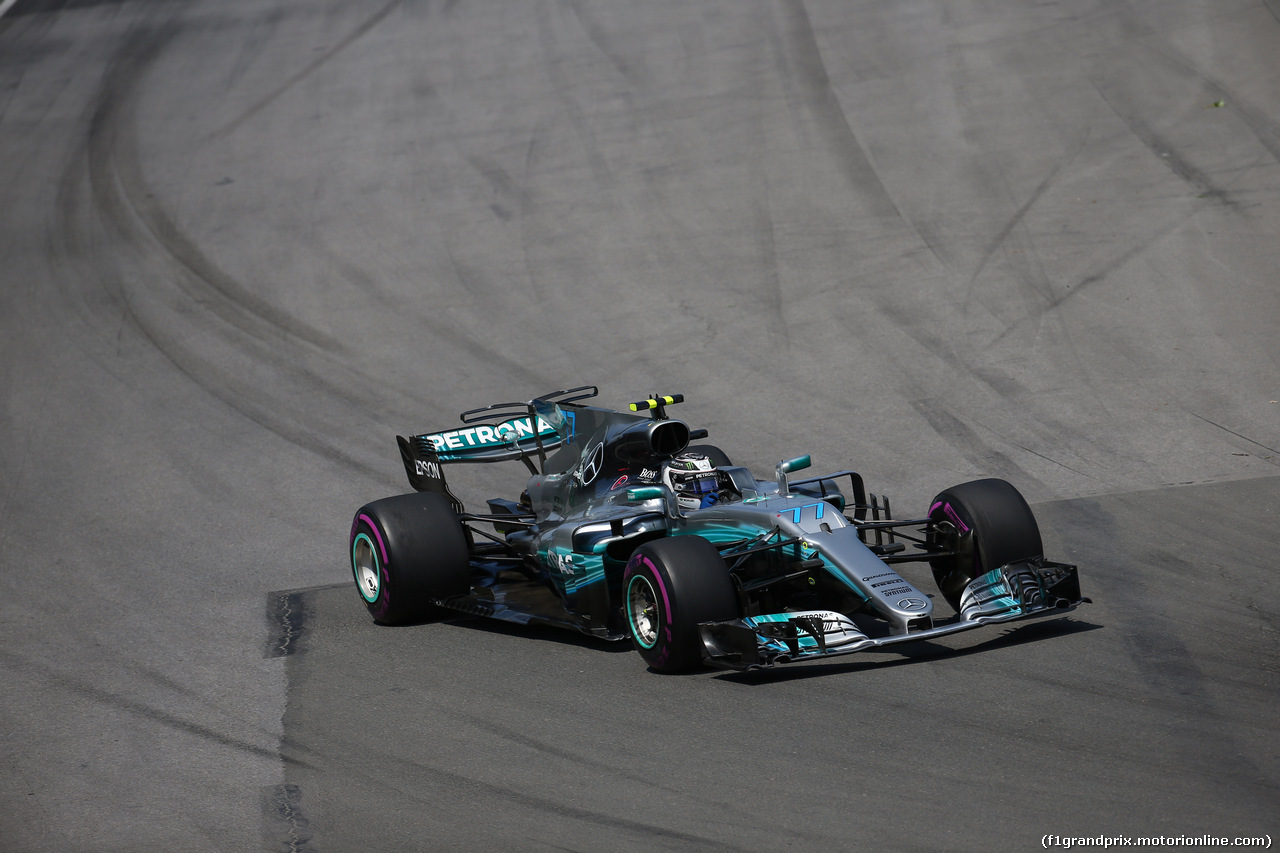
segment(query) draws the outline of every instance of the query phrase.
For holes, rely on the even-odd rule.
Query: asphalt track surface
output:
[[[1280,593],[1275,555],[1280,513],[1280,5],[1274,0],[906,0],[902,2],[243,0],[17,0],[0,21],[0,850],[125,851],[1038,849],[1043,836],[1280,836]],[[459,410],[586,382],[613,406],[652,392],[686,394],[679,414],[757,472],[806,451],[821,469],[854,467],[909,515],[945,486],[986,475],[1012,480],[1035,506],[1051,557],[1077,562],[1091,604],[1066,617],[756,675],[656,676],[625,646],[459,618],[390,630],[373,626],[350,587],[344,551],[352,512],[366,500],[406,491],[393,435],[449,427]],[[489,466],[453,480],[470,500],[518,492],[522,469]]]

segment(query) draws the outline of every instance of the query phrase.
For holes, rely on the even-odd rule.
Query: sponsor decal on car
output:
[[[895,573],[894,577],[890,580],[877,582],[870,585],[871,588],[874,589],[879,587],[897,585],[904,582],[902,578]]]
[[[549,550],[547,556],[547,560],[551,568],[563,575],[574,576],[576,573],[574,562],[574,555],[571,553],[561,553],[555,550]]]
[[[603,462],[603,456],[604,446],[602,441],[584,455],[585,461],[579,473],[579,480],[582,485],[589,485],[599,476]]]
[[[482,425],[432,434],[425,436],[430,441],[437,452],[445,452],[472,449],[499,448],[534,437],[534,427],[530,417],[512,419],[495,425]],[[538,434],[544,436],[556,434],[556,428],[541,417],[537,417]]]
[[[811,648],[819,643],[815,634],[822,634],[822,643],[829,647],[866,641],[866,635],[847,617],[837,612],[814,610],[747,617],[742,621],[770,639],[776,639],[769,627],[771,623],[789,623],[801,629],[801,635],[795,638],[802,648]]]
[[[442,478],[441,468],[438,462],[428,460],[414,459],[415,468],[414,472],[416,476],[424,476],[438,479]]]

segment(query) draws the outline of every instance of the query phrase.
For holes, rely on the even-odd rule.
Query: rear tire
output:
[[[701,622],[730,620],[739,616],[737,595],[723,558],[709,540],[693,535],[682,535],[646,543],[634,552],[624,571],[624,609],[632,641],[642,658],[656,671],[670,673],[687,672],[701,668],[704,648],[697,625]]]
[[[960,554],[929,560],[937,586],[950,605],[959,612],[960,597],[970,582],[984,573],[1016,561],[1043,557],[1043,545],[1035,517],[1022,495],[1008,482],[994,478],[969,482],[949,488],[936,496],[930,506],[929,517],[938,529],[934,541],[940,542],[950,527],[960,534]]]
[[[425,492],[387,498],[367,504],[357,512],[352,525],[349,547],[353,575],[359,594],[376,622],[383,624],[398,624],[424,619],[432,613],[433,600],[464,594],[470,590],[468,548],[465,533],[447,497],[442,494]]]

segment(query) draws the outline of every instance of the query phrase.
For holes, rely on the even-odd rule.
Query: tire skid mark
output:
[[[602,827],[612,832],[627,832],[644,839],[656,839],[683,844],[690,849],[707,850],[740,851],[744,849],[707,836],[677,831],[655,824],[571,805],[563,800],[540,796],[510,787],[502,786],[460,773],[437,767],[430,767],[406,761],[397,754],[388,754],[384,757],[388,764],[399,765],[399,771],[390,770],[376,778],[367,777],[369,784],[393,790],[401,797],[435,808],[439,808],[439,795],[425,796],[424,791],[449,791],[461,794],[473,802],[504,802],[528,809],[539,814],[548,814]],[[432,777],[432,784],[416,785],[409,790],[391,785],[386,779],[411,779],[423,775]]]
[[[500,164],[486,156],[464,151],[463,156],[466,161],[490,186],[499,198],[512,204],[517,212],[526,210],[530,202],[526,192]],[[515,214],[508,208],[495,202],[490,204],[490,209],[504,222],[509,221]]]
[[[1035,456],[1060,467],[1082,477],[1097,480],[1097,478],[1082,470],[1073,467],[1059,460],[1038,452],[1018,442],[1010,440],[1011,444],[1021,450],[1031,455]]]
[[[1209,96],[1215,100],[1222,100],[1250,131],[1276,162],[1280,164],[1280,125],[1270,116],[1252,105],[1224,83],[1200,69],[1191,59],[1167,44],[1148,44],[1147,49],[1172,69],[1194,77],[1203,82],[1209,90]],[[1276,14],[1268,5],[1268,10]]]
[[[1211,177],[1178,153],[1174,146],[1159,133],[1134,110],[1125,107],[1122,99],[1116,89],[1119,84],[1091,76],[1090,82],[1108,107],[1126,126],[1134,137],[1139,141],[1171,172],[1200,196],[1215,198],[1227,207],[1238,208],[1239,203],[1230,198],[1229,191],[1218,186]]]
[[[178,32],[173,25],[155,31],[140,33],[129,41],[103,82],[103,95],[91,121],[89,132],[89,155],[91,183],[96,201],[105,208],[115,224],[139,221],[158,247],[201,285],[201,290],[214,292],[223,299],[201,299],[202,303],[238,328],[263,340],[274,332],[287,334],[325,350],[341,350],[340,344],[330,336],[302,322],[257,296],[212,263],[160,208],[143,177],[136,141],[136,87],[162,50]]]
[[[1131,246],[1090,273],[1079,279],[1074,286],[1070,286],[1052,298],[1042,313],[1053,311],[1090,289],[1095,285],[1108,279],[1112,273],[1122,268],[1156,244],[1180,228],[1189,220],[1197,214],[1198,209],[1179,213],[1145,239]],[[1010,335],[1021,329],[1028,322],[1041,320],[1040,316],[1031,317],[1011,326],[993,341],[992,345],[1001,343]]]
[[[803,0],[782,0],[777,6],[786,21],[784,40],[787,58],[807,93],[804,102],[829,152],[850,188],[860,200],[869,206],[868,213],[875,219],[900,222],[906,225],[944,271],[949,266],[933,241],[929,239],[896,202],[883,181],[850,123],[828,74]]]
[[[523,187],[518,197],[520,206],[518,215],[523,266],[533,297],[532,304],[547,326],[555,328],[554,307],[561,296],[556,284],[548,284],[549,277],[539,274],[538,252],[548,243],[544,220],[535,210],[537,200],[533,185],[539,174],[551,127],[560,133],[562,125],[581,147],[592,181],[601,195],[608,195],[616,187],[616,180],[599,144],[584,110],[571,93],[574,81],[563,68],[561,39],[556,30],[556,9],[548,4],[540,4],[536,13],[537,36],[542,59],[537,65],[551,85],[548,105],[556,114],[545,117],[530,129],[525,151],[521,181]]]
[[[907,221],[880,178],[848,120],[829,78],[811,23],[803,2],[784,1],[778,7],[786,23],[785,39],[787,57],[806,93],[805,102],[829,151],[839,166],[848,185],[869,203],[874,217]]]
[[[655,783],[650,777],[623,769],[590,756],[555,747],[547,742],[533,738],[519,731],[473,716],[466,715],[462,717],[466,724],[483,730],[496,738],[516,744],[546,756],[607,773],[612,776],[645,785],[647,787],[675,794],[679,793],[678,789]]]
[[[978,367],[970,370],[970,375],[1004,399],[1024,407],[1035,415],[1027,427],[1035,432],[1043,442],[1042,446],[1061,448],[1060,455],[1070,454],[1073,458],[1082,459],[1079,454],[1066,449],[1065,442],[1069,437],[1088,442],[1089,446],[1112,453],[1116,452],[1105,439],[1090,435],[1086,436],[1077,423],[1065,421],[1044,410],[1038,401],[1038,395],[1028,390],[1023,383],[986,368]],[[987,428],[1021,450],[1095,482],[1111,487],[1111,481],[1071,466],[1059,459],[1041,453],[1008,436],[1004,436],[997,428]],[[1092,385],[1082,364],[1076,372]],[[1078,361],[1078,354],[1075,348],[1071,348],[1071,357]]]
[[[1280,458],[1280,449],[1275,448],[1261,443],[1229,428],[1193,412],[1192,416],[1214,427],[1238,438],[1244,441],[1275,454]]]
[[[330,434],[322,429],[313,430],[289,421],[279,414],[278,401],[264,398],[263,390],[249,378],[247,371],[233,368],[218,368],[210,359],[200,356],[196,348],[189,346],[183,332],[174,330],[163,320],[154,321],[140,313],[134,299],[127,292],[122,278],[113,272],[100,268],[96,276],[108,290],[118,295],[120,306],[129,323],[191,383],[259,426],[289,442],[368,477],[382,479],[386,473],[381,467],[368,464],[334,445]],[[310,379],[316,378],[291,366],[278,364],[279,353],[253,347],[242,341],[237,354],[248,359],[251,365],[272,365],[276,370]]]
[[[865,295],[876,307],[876,313],[892,324],[894,328],[951,369],[991,390],[1003,400],[1012,400],[1031,410],[1038,410],[1036,395],[1028,391],[1022,383],[991,368],[977,364],[951,340],[932,333],[929,324],[921,324],[922,313],[917,307],[901,303],[893,292],[873,288]],[[924,386],[918,383],[908,383],[904,388],[904,397],[923,415],[937,433],[979,468],[990,467],[989,459],[993,456],[1006,466],[1009,476],[1024,477],[1038,485],[1044,484],[1006,455],[990,449],[972,429],[933,403]],[[1035,420],[1047,445],[1052,446],[1060,443],[1063,437],[1079,435],[1077,425],[1066,423],[1046,412],[1041,412]],[[1042,310],[1006,327],[983,351],[990,351],[1028,321],[1040,322],[1046,311]],[[1032,450],[992,429],[991,432],[1015,447],[1074,473],[1082,473],[1063,462]],[[1064,296],[1052,301],[1049,307],[1057,306]]]
[[[616,183],[615,176],[601,152],[601,148],[586,116],[586,112],[570,92],[574,88],[573,81],[563,70],[563,63],[556,58],[560,55],[560,42],[555,30],[555,22],[548,7],[543,6],[538,17],[538,31],[540,44],[546,60],[539,65],[548,75],[554,97],[561,104],[569,126],[583,145],[593,178],[602,191],[613,188]],[[530,152],[534,148],[531,139]]]
[[[688,222],[673,214],[673,202],[666,192],[665,165],[641,170],[640,180],[626,189],[639,195],[641,202],[632,206],[647,213],[640,225],[643,241],[653,255],[671,259],[673,267],[689,271],[690,277],[719,282],[738,297],[760,307],[760,321],[771,343],[781,350],[790,349],[790,330],[786,321],[782,296],[775,221],[770,203],[769,169],[765,157],[755,153],[743,166],[746,202],[744,215],[749,232],[753,235],[759,272],[728,278],[723,268],[708,257]],[[639,107],[626,113],[629,133],[632,139],[665,139],[671,130],[653,119],[652,100],[667,96],[643,86],[643,80],[627,78],[626,96],[633,99]],[[682,287],[664,287],[661,294],[689,317],[702,313]],[[753,50],[739,50],[747,63],[738,69],[738,78],[749,81],[755,75],[757,55]],[[764,130],[759,108],[750,110],[748,119],[753,137],[763,138]],[[708,333],[718,335],[717,345],[738,348],[740,341],[737,335],[718,336],[722,327],[709,326]],[[758,361],[760,347],[745,346],[738,357],[746,361]],[[752,14],[755,26],[768,28],[768,9],[764,15]],[[641,353],[637,361],[658,370],[649,357]]]
[[[215,744],[274,761],[282,759],[297,767],[315,769],[308,761],[292,756],[282,756],[278,749],[270,749],[229,735],[203,724],[194,722],[164,710],[151,707],[141,702],[96,686],[75,680],[48,667],[0,650],[0,659],[6,666],[23,672],[46,683],[91,700],[101,705],[126,712]]]
[[[1098,269],[1080,279],[1075,286],[1062,292],[1046,307],[1051,310],[1059,308],[1070,299],[1077,297],[1092,286],[1107,279],[1114,272],[1120,269],[1181,227],[1196,214],[1196,210],[1179,214],[1144,240],[1133,245],[1117,256],[1106,262]]]
[[[253,295],[209,261],[193,242],[174,227],[171,219],[151,198],[143,178],[136,142],[136,87],[174,32],[172,26],[140,31],[121,52],[124,57],[107,75],[98,107],[94,110],[88,147],[89,180],[94,200],[106,222],[147,265],[156,257],[168,259],[177,274],[161,274],[166,283],[180,287],[198,308],[217,317],[250,340],[233,340],[226,329],[212,329],[213,334],[234,346],[234,360],[248,359],[248,368],[220,367],[200,353],[199,337],[173,330],[172,318],[147,318],[129,291],[137,276],[114,276],[101,268],[95,277],[106,282],[133,325],[192,382],[267,430],[295,444],[366,475],[381,479],[386,471],[363,462],[341,448],[346,432],[313,416],[314,425],[296,424],[281,412],[279,402],[247,377],[266,364],[278,376],[291,378],[290,387],[320,386],[332,399],[333,408],[377,412],[397,390],[375,391],[382,383],[330,357],[346,350],[339,342]],[[463,348],[487,359],[493,355],[491,349],[463,339]],[[458,339],[456,331],[431,322],[442,337]],[[62,193],[66,204],[73,204],[74,190]],[[75,176],[69,173],[63,186],[74,187]],[[70,222],[73,212],[64,208],[62,222]]]
[[[783,296],[778,264],[775,226],[769,203],[769,187],[767,175],[762,169],[760,176],[760,186],[755,193],[754,216],[755,243],[760,255],[760,298],[764,306],[766,326],[770,340],[770,349],[779,353],[785,361],[791,350],[790,336],[786,318],[786,301]]]
[[[254,23],[245,22],[245,26],[250,29],[248,35],[237,43],[237,52],[235,60],[227,74],[226,85],[228,89],[233,87],[260,56],[273,39],[286,16],[285,12],[278,7],[269,10]]]
[[[1010,237],[1016,228],[1024,223],[1028,214],[1056,181],[1065,168],[1074,162],[1089,140],[1091,129],[1087,129],[1080,141],[1060,160],[1053,167],[1015,212],[1001,230],[990,242],[986,248],[980,261],[967,282],[966,291],[970,291],[997,251]],[[1035,289],[1048,299],[1052,299],[1052,286],[1042,269],[1039,269],[1035,284]]]
[[[595,17],[584,9],[582,0],[562,0],[568,7],[592,43],[601,54],[606,57],[621,77],[634,83],[635,77],[630,64],[617,49],[614,41],[599,23]]]
[[[512,357],[499,346],[492,346],[486,341],[469,335],[447,320],[447,315],[437,312],[413,310],[412,314],[416,323],[438,340],[447,341],[461,353],[465,353],[476,363],[496,364],[502,367],[503,373],[531,386],[539,386],[547,380],[545,376],[530,368],[528,363]],[[357,266],[341,256],[329,254],[329,263],[350,281],[360,286],[366,297],[402,315],[406,310],[403,304],[386,299],[375,280]],[[465,295],[474,294],[476,281],[454,261],[453,253],[445,246],[456,279]],[[489,288],[497,295],[493,298],[501,298],[501,288]]]
[[[287,79],[277,88],[249,107],[237,117],[212,133],[209,139],[217,139],[229,135],[245,123],[260,113],[303,80],[310,76],[378,25],[400,4],[402,0],[391,0],[362,24],[327,51]]]
[[[1002,452],[994,449],[980,440],[975,431],[953,414],[930,399],[917,399],[910,401],[911,406],[927,421],[937,434],[958,451],[977,468],[989,470],[995,475],[1025,483],[1034,483],[1037,487],[1044,488],[1044,483]]]
[[[97,264],[94,277],[112,295],[131,324],[191,382],[263,428],[303,448],[367,476],[381,479],[386,473],[341,448],[343,430],[314,415],[322,406],[314,406],[310,425],[293,422],[275,397],[251,377],[265,367],[288,382],[290,388],[319,386],[325,390],[333,407],[377,412],[378,400],[367,388],[378,383],[328,356],[341,348],[333,339],[258,299],[206,261],[191,242],[146,217],[160,210],[153,202],[137,203],[146,196],[136,144],[128,135],[135,130],[136,87],[154,59],[175,34],[174,26],[145,28],[126,41],[120,58],[107,74],[90,123],[86,161],[91,197],[105,227],[119,236],[123,245],[113,252],[117,260],[127,251],[135,256],[143,272],[182,292],[189,300],[169,310],[182,314],[193,305],[199,312],[182,320],[201,328],[202,334],[193,334],[168,316],[153,316],[145,308],[164,292],[145,288],[137,273],[123,274],[108,264]],[[64,176],[59,213],[67,241],[74,245],[82,239],[73,226],[79,169],[72,167]],[[206,334],[230,347],[228,367],[200,352],[209,345]],[[226,328],[208,323],[213,317],[225,322]],[[154,269],[156,259],[171,271]]]
[[[1148,588],[1152,573],[1148,572],[1125,572],[1122,579],[1104,572],[1095,573],[1092,581],[1113,612],[1124,614],[1118,623],[1107,626],[1119,633],[1119,645],[1152,696],[1161,698],[1167,711],[1177,713],[1181,728],[1195,728],[1195,735],[1173,737],[1182,759],[1201,773],[1216,776],[1238,795],[1254,801],[1264,810],[1274,809],[1274,785],[1251,756],[1258,752],[1237,740],[1219,709],[1212,682],[1190,648],[1176,633],[1167,614],[1151,612],[1150,603],[1155,597]],[[1116,544],[1115,565],[1140,566],[1168,567],[1171,573],[1200,574],[1202,567],[1162,548],[1135,554],[1124,544],[1133,540],[1120,532],[1119,527],[1143,527],[1152,531],[1149,540],[1161,541],[1160,530],[1174,528],[1167,518],[1151,518],[1140,491],[1101,499],[1082,499],[1060,502],[1082,526],[1094,531],[1097,540]],[[1202,758],[1207,752],[1215,756],[1211,767]]]
[[[510,742],[552,758],[606,773],[613,777],[642,785],[650,790],[675,795],[681,795],[680,789],[656,782],[652,777],[630,771],[613,764],[594,759],[590,756],[555,747],[547,742],[530,737],[522,732],[469,715],[464,715],[460,717],[468,725],[478,728],[499,739]],[[745,811],[729,804],[729,811]]]
[[[525,277],[532,295],[532,307],[544,324],[547,323],[549,296],[542,292],[542,280],[536,273],[532,247],[537,243],[536,236],[531,225],[535,220],[533,213],[535,202],[533,191],[529,188],[531,180],[537,169],[539,150],[539,140],[543,133],[542,126],[531,129],[525,148],[522,171],[522,182],[525,188],[519,196],[520,206],[518,213],[519,235],[521,247],[521,261]]]

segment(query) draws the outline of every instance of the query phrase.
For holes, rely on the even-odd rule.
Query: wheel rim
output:
[[[633,638],[645,649],[653,648],[658,638],[658,610],[655,592],[648,579],[640,575],[635,575],[629,583],[627,595],[628,615]]]
[[[353,570],[357,587],[361,595],[367,602],[372,603],[377,600],[380,592],[381,574],[375,549],[367,534],[359,533],[353,543],[352,552]]]

